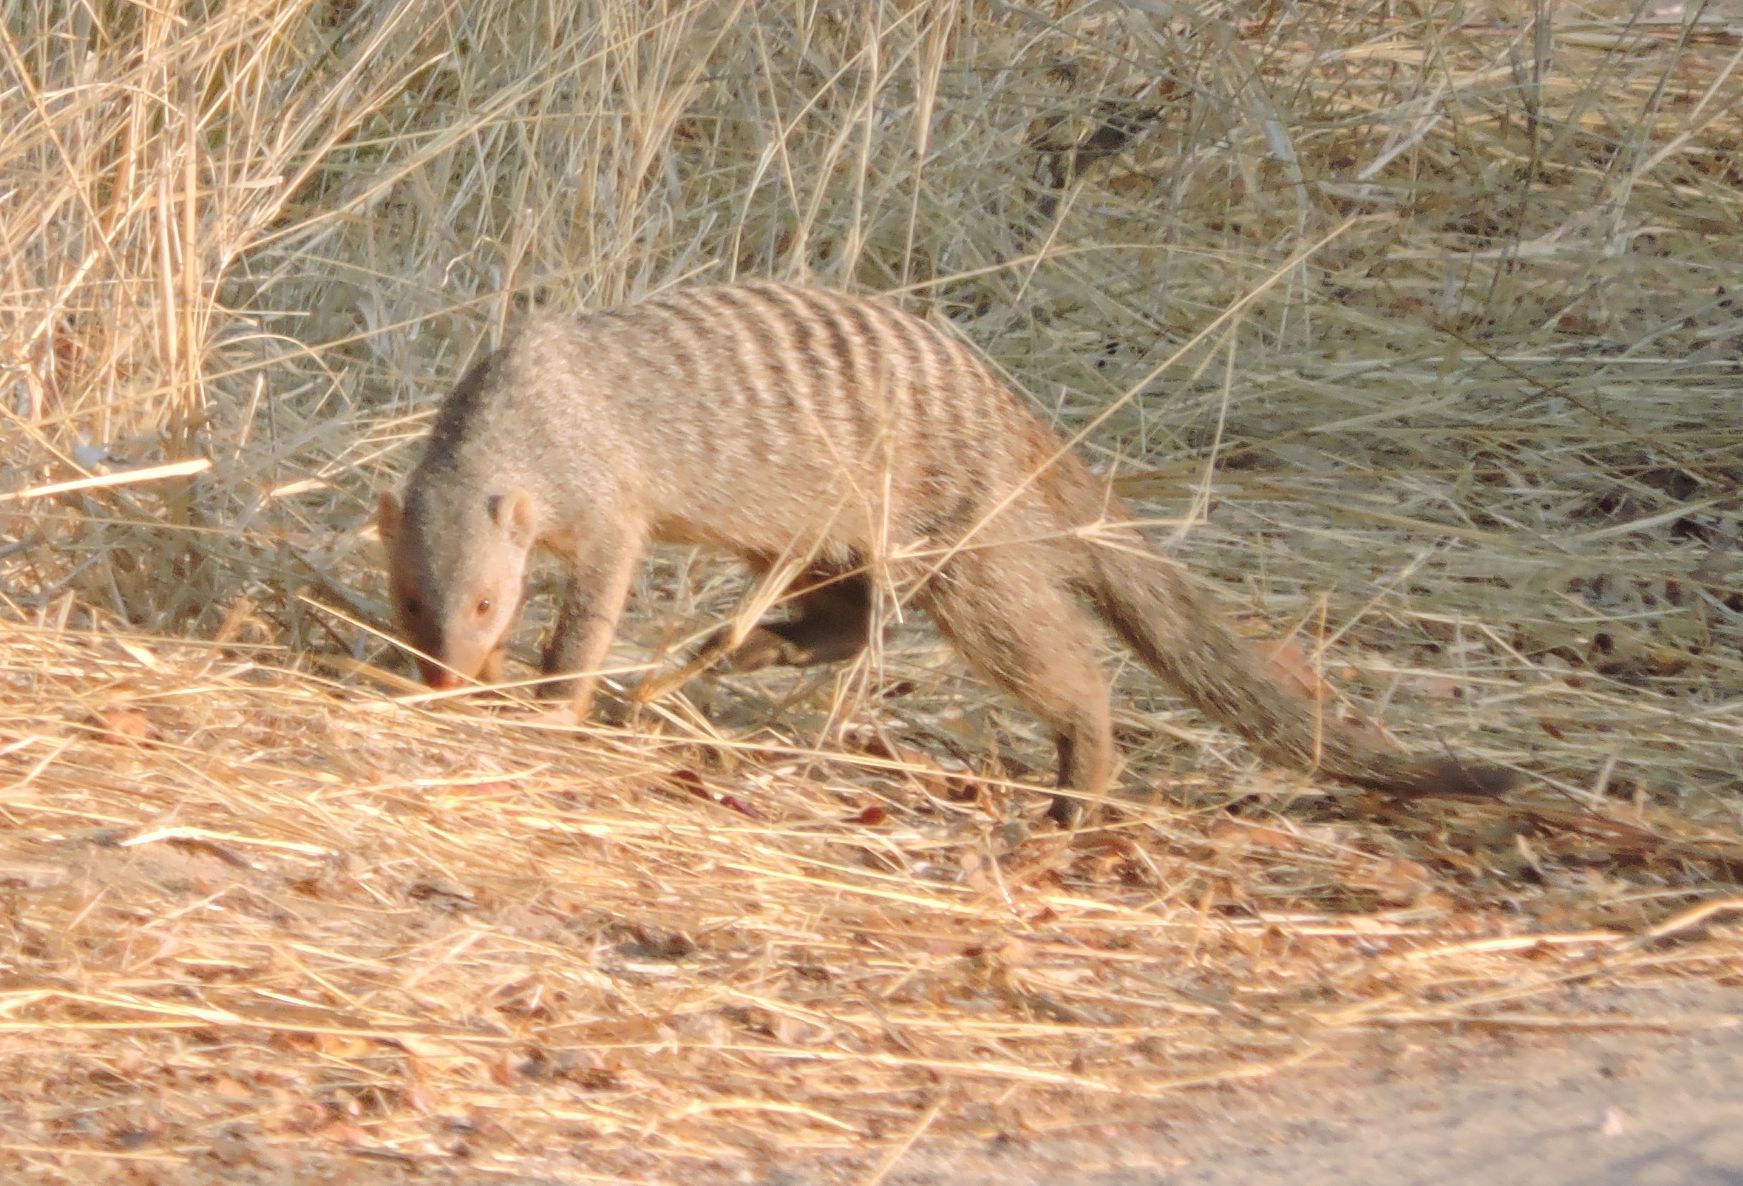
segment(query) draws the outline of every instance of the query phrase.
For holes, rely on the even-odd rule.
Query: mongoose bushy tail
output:
[[[543,545],[563,560],[568,579],[542,665],[548,675],[569,676],[577,712],[586,714],[637,563],[650,541],[701,544],[737,552],[756,570],[794,572],[786,617],[760,623],[722,660],[738,669],[850,660],[869,642],[880,590],[918,603],[977,672],[1021,701],[1054,731],[1060,756],[1054,818],[1073,819],[1077,800],[1103,792],[1114,762],[1107,684],[1096,660],[1099,619],[1200,710],[1244,736],[1269,760],[1397,794],[1498,794],[1514,781],[1504,769],[1399,753],[1378,734],[1323,714],[1315,697],[1233,629],[1181,567],[1148,547],[1113,494],[958,341],[889,301],[818,289],[754,282],[686,289],[574,320],[532,313],[501,350],[472,366],[443,404],[403,501],[384,493],[380,516],[396,616],[432,686],[500,678],[504,642],[518,612],[530,549]]]

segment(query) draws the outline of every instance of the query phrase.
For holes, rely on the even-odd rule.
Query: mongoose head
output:
[[[431,482],[413,482],[404,504],[390,492],[380,497],[377,525],[387,552],[390,594],[401,635],[420,652],[416,660],[425,683],[439,689],[458,687],[465,679],[499,680],[502,649],[522,602],[530,551],[536,539],[536,506],[525,490],[494,493]]]

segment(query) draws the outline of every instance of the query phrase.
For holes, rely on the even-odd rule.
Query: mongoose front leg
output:
[[[574,676],[570,679],[549,681],[544,687],[545,695],[569,695],[575,719],[584,721],[591,711],[599,670],[610,647],[627,598],[629,585],[642,552],[641,542],[626,532],[608,537],[590,537],[581,545],[585,553],[572,555],[552,634],[543,654],[542,671],[547,676]]]

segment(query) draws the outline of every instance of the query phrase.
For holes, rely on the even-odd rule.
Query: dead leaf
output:
[[[157,733],[148,716],[141,710],[116,706],[109,706],[95,711],[95,722],[101,730],[104,739],[109,741],[128,740],[142,742],[153,740],[157,737]]]

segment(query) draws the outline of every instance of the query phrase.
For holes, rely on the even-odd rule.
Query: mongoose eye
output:
[[[487,616],[492,607],[492,600],[487,597],[479,599],[475,607],[475,614],[480,617]]]
[[[407,616],[415,618],[421,616],[423,608],[421,600],[415,596],[404,598],[403,604],[403,608]]]

